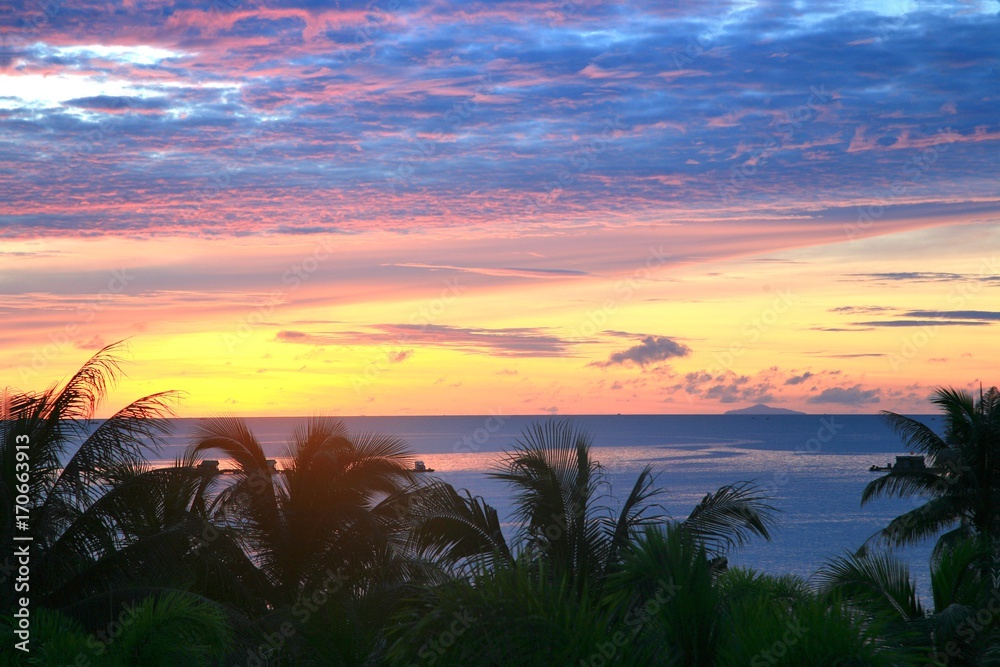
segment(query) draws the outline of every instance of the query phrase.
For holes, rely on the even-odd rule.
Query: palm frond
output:
[[[224,610],[217,604],[202,597],[184,591],[169,591],[151,597],[128,609],[129,621],[109,645],[109,654],[117,659],[152,667],[165,667],[181,664],[207,666],[223,658],[233,645],[233,639]]]
[[[959,502],[951,496],[941,496],[929,500],[922,505],[895,518],[881,531],[877,535],[878,539],[892,546],[901,546],[916,543],[924,539],[935,535],[959,521],[962,515]]]
[[[648,464],[642,470],[628,497],[624,503],[615,521],[608,521],[606,528],[609,532],[610,536],[608,551],[608,565],[616,561],[623,550],[644,526],[652,525],[663,520],[665,514],[647,514],[651,508],[650,501],[663,492],[661,488],[654,486],[656,479],[652,472],[652,467]]]
[[[481,562],[491,568],[500,563],[513,563],[513,557],[502,532],[497,512],[480,497],[473,497],[466,491],[464,497],[450,485],[443,482],[435,482],[413,489],[392,501],[405,509],[412,524],[411,537],[413,549],[431,559],[449,566],[470,562]]]
[[[969,392],[949,387],[940,387],[931,395],[931,402],[940,408],[947,416],[947,425],[949,430],[961,428],[970,424],[975,421],[977,414],[975,399]]]
[[[642,633],[633,640],[640,645],[651,646],[656,653],[672,657],[675,662],[665,664],[699,665],[717,665],[715,657],[725,633],[724,616],[720,612],[720,588],[715,585],[715,572],[702,544],[680,525],[667,524],[648,528],[626,550],[622,566],[608,577],[607,599],[616,616],[625,620],[626,627],[637,618],[644,618]]]
[[[770,605],[787,609],[807,601],[814,596],[815,592],[803,578],[795,575],[772,575],[760,573],[754,570],[740,567],[731,567],[718,577],[720,594],[728,606],[739,605],[742,601],[754,598],[766,599]]]
[[[823,591],[840,593],[845,599],[862,608],[882,614],[886,619],[896,617],[909,621],[923,617],[924,612],[906,563],[892,554],[871,552],[863,556],[847,555],[831,559],[815,576]]]
[[[189,455],[194,456],[214,450],[219,450],[232,459],[243,473],[250,474],[268,471],[267,457],[262,447],[244,420],[233,416],[220,416],[201,420],[195,429],[194,440],[188,451]]]
[[[990,552],[986,540],[969,535],[967,531],[962,531],[955,539],[949,540],[947,544],[939,544],[932,561],[931,580],[935,609],[940,610],[956,603],[970,607],[986,606],[988,602],[986,592],[990,587],[984,582]],[[963,539],[959,538],[963,533],[967,537]]]
[[[84,507],[93,502],[107,489],[124,480],[144,471],[147,451],[155,452],[161,436],[169,433],[172,427],[168,417],[173,416],[172,404],[181,396],[178,392],[168,391],[150,395],[132,402],[101,423],[85,440],[65,465],[50,492],[49,497],[71,498]]]
[[[321,417],[317,416],[295,426],[292,435],[292,443],[288,449],[288,458],[293,462],[311,462],[321,451],[326,455],[337,451],[350,448],[346,425],[340,420],[328,417]]]
[[[127,350],[127,341],[123,340],[107,345],[92,356],[63,386],[55,395],[51,408],[52,412],[58,415],[60,419],[70,421],[90,419],[108,392],[122,375],[121,365],[122,359],[115,354],[120,351]]]
[[[918,494],[931,493],[941,484],[942,478],[935,472],[928,470],[914,470],[892,469],[885,474],[869,482],[862,491],[861,504],[863,506],[882,497],[907,497]]]
[[[569,421],[535,423],[523,432],[512,451],[506,454],[497,470],[488,474],[492,478],[507,482],[514,492],[514,514],[521,526],[518,540],[527,544],[530,549],[543,551],[549,562],[570,571],[575,571],[600,539],[599,521],[590,521],[590,511],[600,483],[599,467],[590,457],[590,438],[585,432],[575,430]]]
[[[919,452],[933,456],[946,449],[949,445],[936,433],[923,423],[911,418],[888,411],[881,411],[879,414],[896,435],[900,437],[909,450]]]
[[[735,547],[743,546],[755,535],[770,541],[771,531],[776,522],[775,515],[777,510],[767,502],[769,498],[751,481],[736,484],[723,486],[714,492],[707,494],[681,524],[681,528],[704,546],[709,552],[720,555]]]

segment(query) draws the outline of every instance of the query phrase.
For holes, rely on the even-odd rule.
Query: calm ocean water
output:
[[[742,481],[754,481],[766,488],[779,512],[779,527],[772,541],[759,540],[730,556],[730,564],[747,566],[768,572],[811,576],[829,557],[854,550],[895,516],[919,504],[912,500],[883,500],[862,509],[859,502],[862,489],[874,476],[868,467],[892,461],[895,455],[907,453],[898,439],[877,416],[862,415],[696,416],[627,415],[623,416],[575,416],[568,419],[593,436],[595,456],[610,478],[608,503],[614,505],[626,497],[642,468],[649,463],[658,475],[658,485],[667,491],[659,501],[673,517],[683,518],[706,493],[722,485]],[[504,520],[511,508],[507,487],[485,476],[526,425],[549,418],[533,416],[448,416],[444,417],[348,417],[343,419],[352,433],[373,432],[396,435],[410,444],[416,459],[422,459],[444,481],[482,497],[497,509]],[[247,422],[270,456],[282,457],[294,426],[306,418],[249,418]],[[198,419],[177,419],[174,432],[157,458],[168,462],[181,455]],[[932,543],[902,551],[923,592],[929,590],[928,561]],[[938,430],[942,421],[936,416],[918,416],[920,420]]]

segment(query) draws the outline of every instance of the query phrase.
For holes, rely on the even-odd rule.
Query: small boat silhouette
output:
[[[414,464],[414,472],[421,473],[429,473],[434,472],[434,468],[427,468],[423,460],[417,460]]]

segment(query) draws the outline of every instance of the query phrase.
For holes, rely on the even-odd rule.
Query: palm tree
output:
[[[591,436],[574,428],[567,420],[535,424],[525,430],[491,477],[507,482],[514,489],[517,556],[504,537],[495,510],[480,499],[461,495],[443,483],[416,490],[409,502],[414,522],[414,548],[446,565],[513,563],[517,560],[545,563],[553,576],[568,576],[578,590],[586,585],[596,590],[604,579],[620,562],[624,550],[644,528],[664,522],[666,517],[652,501],[660,494],[650,466],[644,467],[617,514],[604,500],[609,496],[605,474],[593,457]],[[774,510],[754,485],[743,483],[724,487],[706,495],[679,527],[715,557],[721,557],[732,547],[743,545],[755,534],[769,540]]]
[[[647,529],[628,551],[621,568],[610,577],[609,599],[614,603],[616,622],[606,633],[610,638],[621,632],[631,645],[647,649],[656,658],[633,664],[709,667],[780,665],[899,665],[899,654],[879,642],[879,625],[858,623],[856,615],[833,596],[815,592],[800,578],[767,576],[739,568],[718,572],[705,550],[691,534],[676,524]]]
[[[948,388],[938,388],[930,400],[943,411],[946,419],[943,437],[917,420],[887,411],[880,413],[910,449],[926,455],[928,467],[924,469],[893,468],[867,485],[862,494],[862,506],[883,496],[907,497],[919,494],[928,498],[924,504],[894,519],[878,534],[883,540],[895,546],[914,543],[950,528],[939,540],[939,548],[972,535],[981,535],[993,540],[1000,539],[1000,392],[994,386],[976,401],[969,392]]]
[[[652,512],[658,508],[650,502],[660,491],[653,487],[653,476],[649,465],[643,469],[617,516],[601,500],[607,486],[600,466],[591,456],[592,441],[589,435],[574,429],[568,421],[551,421],[543,424],[535,424],[524,431],[491,477],[506,482],[513,491],[515,506],[514,517],[521,527],[514,540],[522,546],[524,558],[545,562],[556,576],[565,575],[578,586],[596,584],[618,560],[622,550],[639,527],[651,524],[664,518]]]
[[[60,388],[55,385],[40,393],[7,392],[0,428],[0,509],[5,517],[0,525],[0,541],[6,554],[12,553],[18,531],[14,521],[19,479],[25,460],[17,458],[19,451],[27,451],[29,523],[32,542],[33,589],[37,600],[56,606],[136,581],[146,573],[156,582],[155,565],[163,543],[171,541],[163,529],[178,518],[161,514],[151,523],[144,524],[145,517],[132,506],[153,494],[163,494],[179,480],[168,475],[152,473],[144,460],[145,448],[155,445],[168,426],[169,405],[177,396],[172,392],[156,393],[133,402],[94,427],[92,419],[108,390],[120,376],[120,358],[115,354],[123,345],[118,342],[99,351]],[[12,601],[12,588],[4,586],[3,608]],[[197,480],[188,480],[188,486],[198,487]],[[27,450],[18,449],[26,442]]]
[[[315,417],[294,430],[280,471],[270,464],[262,446],[243,419],[222,417],[202,421],[187,455],[193,459],[214,451],[231,459],[236,471],[206,509],[212,523],[232,532],[267,583],[263,597],[271,611],[258,617],[266,634],[275,635],[290,623],[296,633],[277,647],[262,647],[262,652],[298,662],[311,660],[330,665],[361,665],[381,647],[381,630],[401,597],[399,588],[425,579],[435,569],[405,553],[407,521],[397,502],[416,481],[408,448],[400,439],[382,435],[351,435],[341,420]]]
[[[628,629],[634,643],[648,646],[654,654],[659,654],[660,661],[651,664],[705,666],[714,665],[726,631],[720,611],[721,603],[720,589],[717,583],[718,571],[713,567],[704,547],[689,533],[676,524],[648,527],[626,552],[621,568],[610,576],[609,596],[617,611],[617,627]]]
[[[105,628],[127,608],[147,598],[184,590],[216,605],[244,640],[254,636],[243,615],[258,613],[263,605],[253,568],[228,533],[207,523],[201,508],[215,481],[183,460],[173,467],[153,469],[145,458],[150,451],[155,453],[169,427],[174,392],[158,393],[136,400],[101,422],[92,419],[110,389],[121,376],[120,342],[101,349],[65,383],[37,393],[5,391],[0,426],[0,510],[5,518],[0,524],[0,544],[7,555],[25,543],[14,539],[25,534],[14,522],[18,495],[27,495],[32,572],[31,601],[34,609],[58,610],[90,632]],[[4,577],[0,604],[4,614],[12,609],[16,596],[13,577]],[[22,452],[28,453],[28,494],[21,494],[24,474]]]
[[[991,545],[984,537],[979,536],[942,547],[931,561],[931,580],[932,606],[929,610],[920,598],[908,567],[899,557],[889,552],[869,551],[834,558],[817,573],[816,578],[822,590],[840,595],[854,609],[872,622],[881,624],[882,642],[895,645],[897,652],[917,653],[926,658],[920,664],[929,664],[940,658],[950,666],[997,664],[1000,659],[1000,617],[991,610],[997,609],[998,590],[984,564],[991,556]]]
[[[412,549],[466,576],[416,593],[390,633],[390,657],[399,665],[433,656],[437,664],[490,665],[516,663],[522,664],[670,664],[696,641],[718,642],[713,589],[721,555],[755,535],[768,538],[774,511],[751,484],[730,485],[706,495],[685,521],[670,521],[653,501],[659,493],[650,467],[644,468],[617,513],[607,501],[610,492],[605,474],[592,456],[590,437],[564,421],[535,424],[524,432],[491,475],[514,488],[516,532],[510,545],[504,536],[495,510],[480,498],[463,495],[442,482],[411,490],[405,501],[413,524]],[[656,657],[664,643],[653,633],[638,642],[629,623],[640,617],[637,611],[663,594],[670,597],[675,582],[686,588],[689,606],[682,613],[689,623],[667,655]],[[683,553],[673,560],[641,559],[642,548],[656,529],[667,529]],[[460,645],[447,639],[455,633],[451,626],[460,617],[466,629]],[[689,632],[702,621],[709,634]],[[674,600],[655,603],[674,610]],[[702,661],[678,664],[710,664],[710,655]],[[691,614],[693,606],[706,613]],[[635,566],[637,560],[654,566]]]
[[[189,455],[196,457],[215,450],[232,459],[236,469],[232,482],[214,498],[209,511],[216,523],[236,529],[244,550],[272,584],[273,602],[291,604],[303,593],[317,588],[330,580],[329,571],[349,569],[357,575],[375,568],[400,563],[391,561],[401,522],[389,509],[386,500],[403,491],[415,481],[409,462],[411,455],[405,444],[397,438],[379,435],[350,436],[342,421],[316,417],[294,430],[291,445],[286,449],[285,470],[273,469],[261,445],[243,420],[229,416],[201,421]]]
[[[616,624],[615,609],[588,587],[578,591],[567,578],[553,576],[543,562],[536,568],[499,566],[478,571],[468,577],[417,590],[387,629],[389,645],[383,664],[405,666],[419,664],[465,667],[494,667],[500,665],[518,665],[524,667],[590,664],[653,665],[657,647],[635,642],[610,643],[608,629]]]

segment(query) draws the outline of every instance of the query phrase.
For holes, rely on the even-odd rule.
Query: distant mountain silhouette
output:
[[[772,415],[789,414],[802,415],[806,413],[788,409],[771,407],[764,404],[757,404],[746,408],[730,410],[723,413],[729,415]]]

